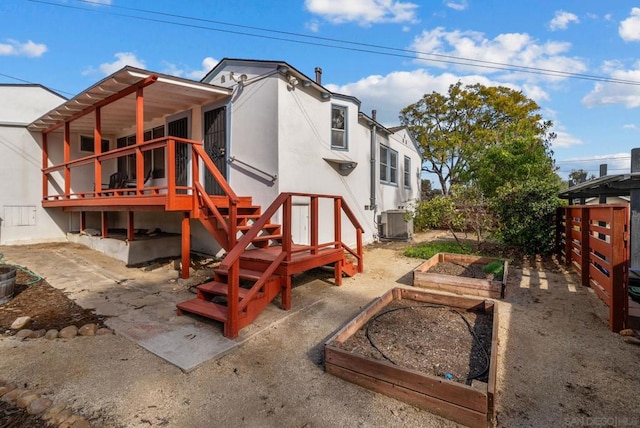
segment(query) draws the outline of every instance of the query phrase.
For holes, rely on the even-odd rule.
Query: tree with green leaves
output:
[[[582,183],[595,178],[594,174],[588,175],[587,171],[583,169],[572,169],[570,173],[568,174],[569,180],[571,180],[572,181],[574,185]]]
[[[401,111],[400,120],[409,130],[418,143],[424,160],[422,171],[436,174],[443,192],[446,196],[452,184],[463,183],[473,178],[468,173],[479,153],[488,147],[498,144],[508,130],[525,130],[534,135],[541,141],[549,141],[553,136],[549,131],[551,123],[543,121],[537,104],[520,92],[506,87],[489,87],[479,84],[464,86],[459,82],[450,86],[446,95],[435,92],[425,95],[417,102],[410,105]]]

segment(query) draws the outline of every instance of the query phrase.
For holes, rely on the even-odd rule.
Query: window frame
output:
[[[399,152],[383,144],[380,144],[379,154],[380,156],[380,182],[387,185],[398,187],[398,158]],[[383,156],[382,150],[386,150],[386,155]],[[393,166],[393,159],[395,159],[395,166]]]
[[[332,150],[348,151],[348,107],[343,105],[331,104],[331,140],[330,144]],[[344,118],[343,128],[334,128],[334,110],[342,110]],[[334,144],[334,132],[342,132],[342,139],[343,145],[338,145]]]
[[[165,147],[143,152],[145,166],[150,164],[154,175],[150,178],[166,178],[166,164]],[[135,168],[136,154],[118,158],[118,172],[123,172],[127,174],[128,178],[132,180],[136,178],[136,172]],[[162,138],[166,136],[166,125],[162,124],[145,130],[143,134],[143,141],[148,141],[152,139]],[[131,146],[136,144],[136,135],[132,134],[119,137],[116,139],[118,148]],[[156,163],[162,164],[160,169]]]
[[[404,188],[408,189],[412,189],[411,182],[411,159],[410,157],[405,155],[404,158],[403,182]]]

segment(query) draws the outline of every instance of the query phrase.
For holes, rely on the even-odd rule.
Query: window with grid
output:
[[[80,151],[85,152],[94,153],[94,141],[95,141],[94,137],[90,136],[80,135]],[[101,139],[101,153],[109,151],[110,147],[110,140],[106,139]]]
[[[408,156],[404,156],[404,167],[403,172],[404,176],[404,180],[403,180],[405,189],[406,188],[411,188],[411,160]]]
[[[331,145],[332,149],[345,150],[348,148],[347,141],[347,125],[346,121],[347,117],[347,107],[332,105],[331,130]]]
[[[165,147],[143,152],[146,176],[152,170],[152,178],[165,178]],[[118,172],[125,172],[130,180],[136,179],[136,156],[133,154],[128,156],[118,158]],[[144,141],[148,141],[154,139],[165,137],[165,129],[163,124],[150,130],[146,130],[143,135]],[[130,135],[116,139],[118,148],[134,145],[136,142],[136,135]]]
[[[387,184],[398,185],[398,152],[380,144],[380,181]]]

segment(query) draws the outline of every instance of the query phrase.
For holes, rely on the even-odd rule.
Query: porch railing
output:
[[[292,261],[292,254],[306,252],[317,255],[322,249],[329,248],[340,249],[349,253],[357,260],[357,272],[364,272],[362,237],[364,230],[351,210],[341,196],[297,193],[281,193],[237,243],[227,254],[221,263],[220,268],[227,271],[227,322],[224,327],[230,330],[224,334],[230,337],[237,335],[237,326],[239,313],[246,308],[249,302],[260,290],[267,280],[277,269],[281,263]],[[259,279],[240,301],[239,297],[240,278],[239,277],[241,256],[275,214],[281,210],[282,216],[282,241],[281,250]],[[294,248],[292,242],[292,202],[294,197],[310,198],[310,245],[298,245]],[[320,224],[319,217],[319,199],[333,200],[333,209],[334,227],[333,240],[323,243],[319,241]],[[343,212],[355,230],[356,236],[356,249],[352,248],[343,242],[342,231],[342,216]]]
[[[567,265],[571,265],[580,274],[582,285],[591,287],[596,293],[609,307],[609,326],[612,331],[619,331],[626,327],[628,312],[628,279],[629,247],[628,243],[629,209],[627,205],[583,205],[562,207],[558,209],[556,227],[557,250],[559,258]]]

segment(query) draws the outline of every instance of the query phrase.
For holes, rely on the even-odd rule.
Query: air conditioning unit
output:
[[[389,210],[381,213],[380,224],[380,235],[381,239],[398,240],[411,240],[413,236],[413,220],[408,216],[406,210]]]

